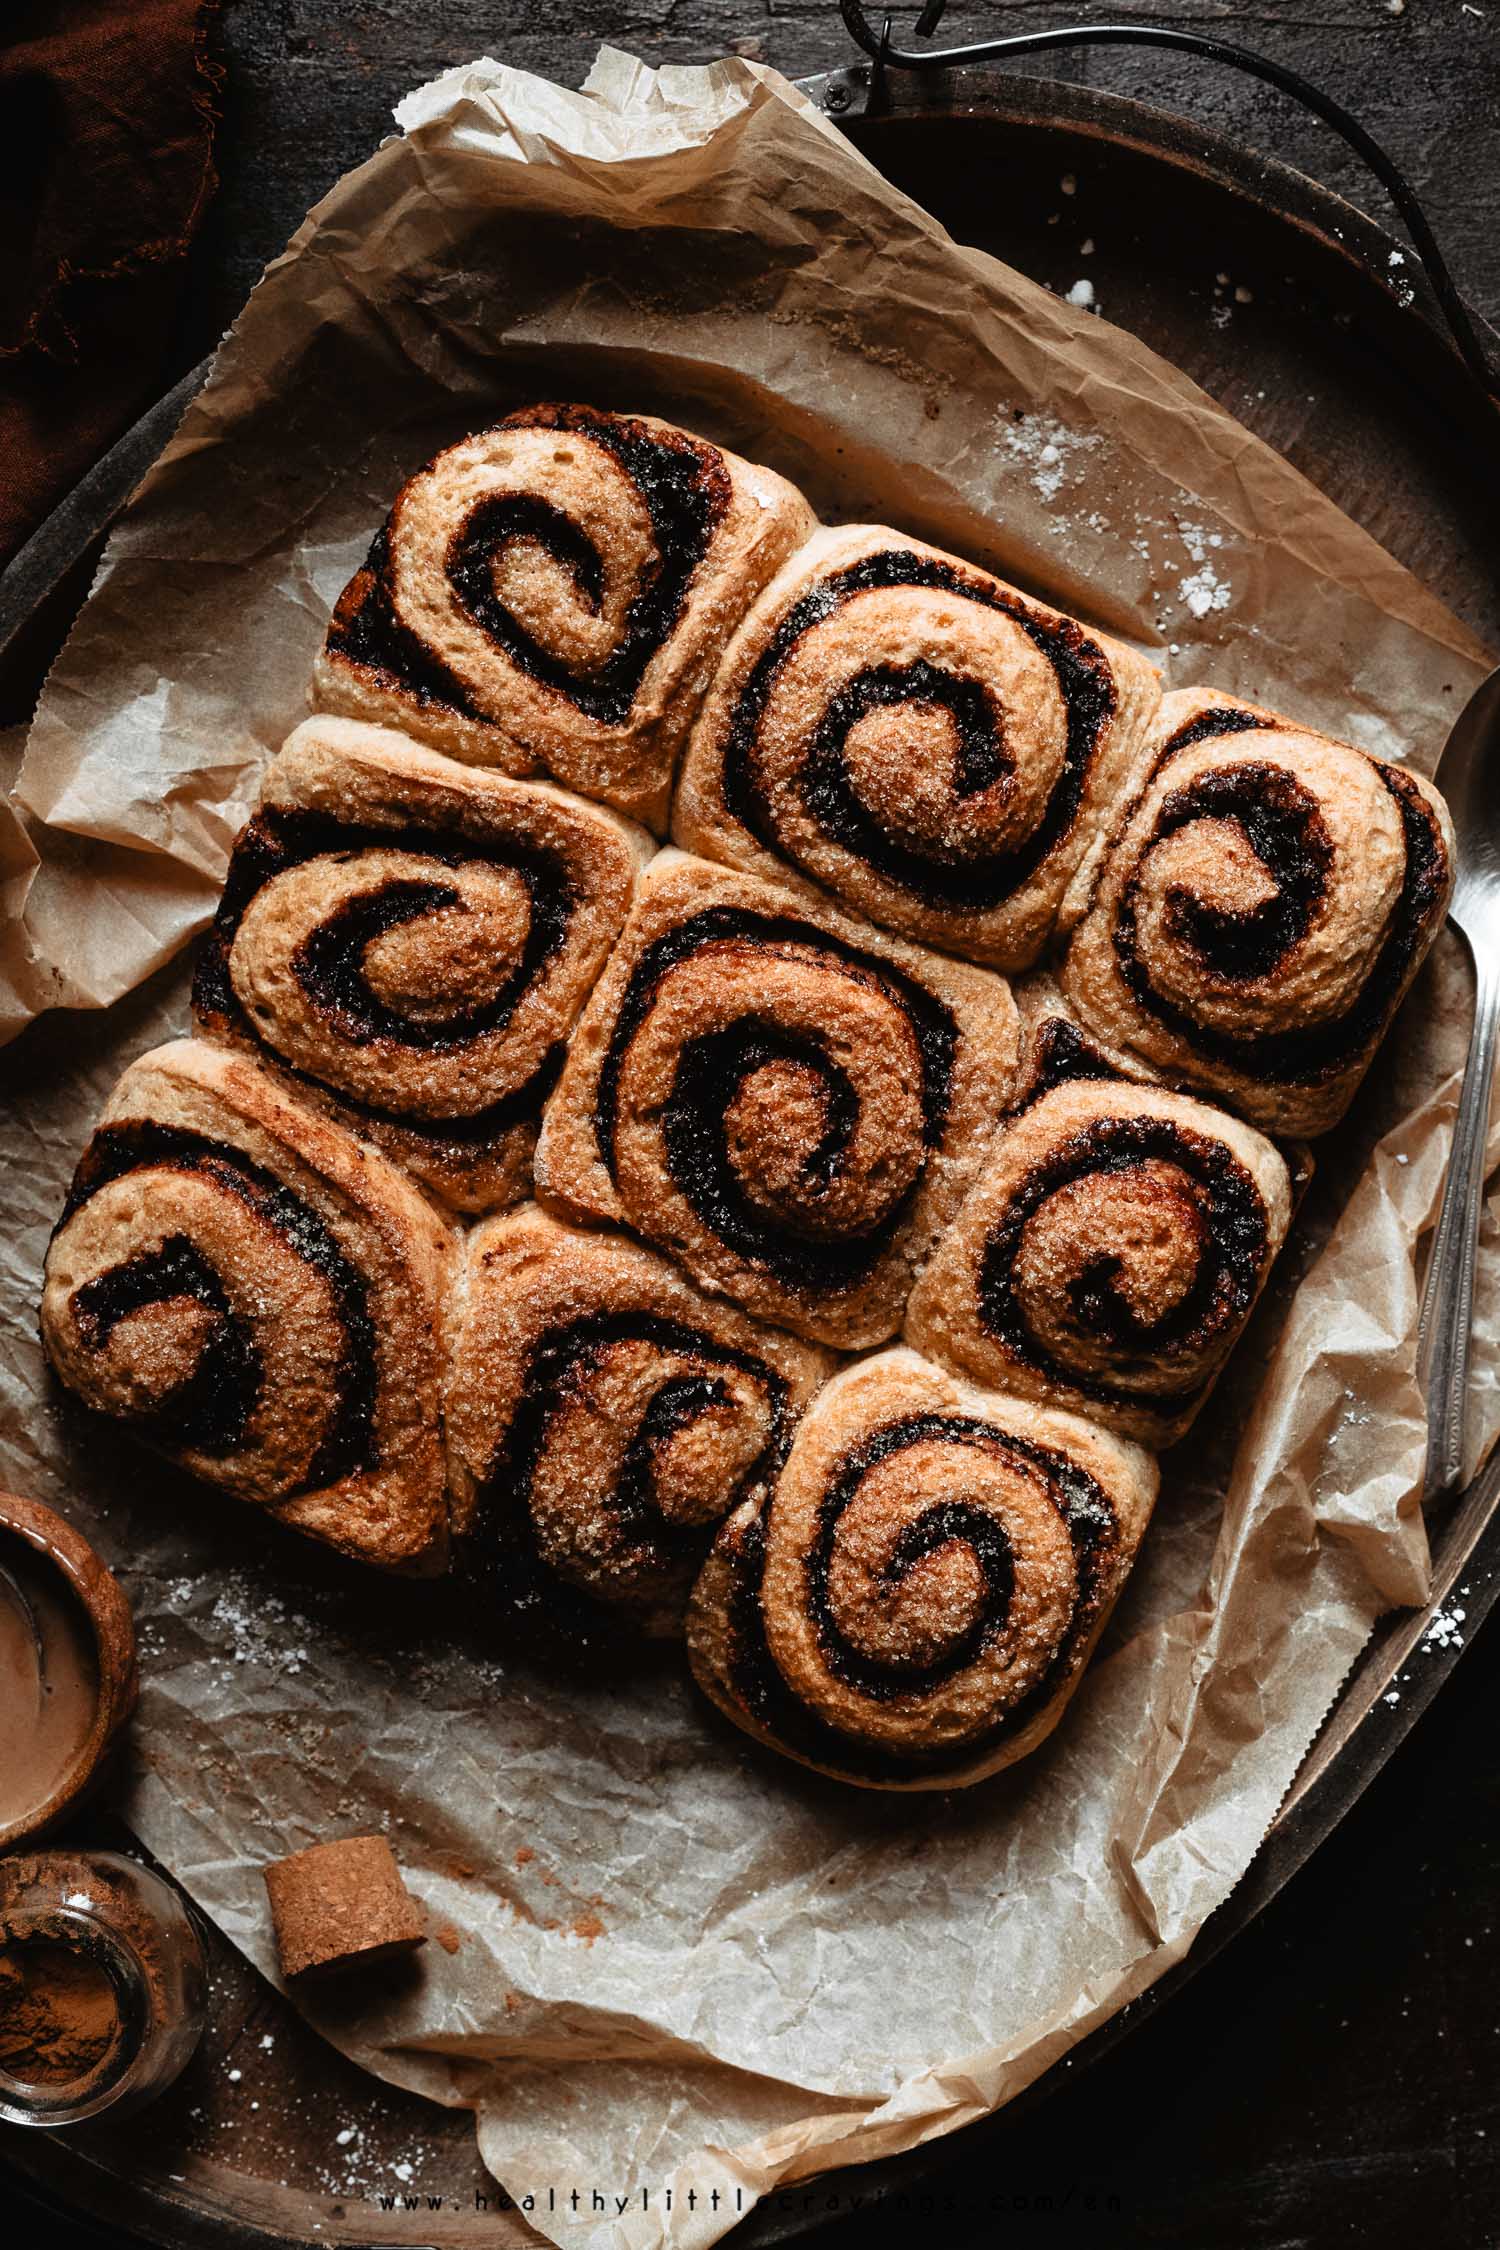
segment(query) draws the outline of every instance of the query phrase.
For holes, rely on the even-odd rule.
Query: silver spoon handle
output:
[[[1500,973],[1478,958],[1474,1025],[1457,1112],[1445,1189],[1430,1256],[1419,1331],[1417,1377],[1426,1397],[1428,1438],[1422,1498],[1429,1500],[1457,1485],[1463,1469],[1473,1296],[1491,1094],[1500,1014]]]

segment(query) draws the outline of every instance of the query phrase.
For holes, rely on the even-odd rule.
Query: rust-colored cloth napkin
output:
[[[215,186],[212,152],[218,73],[206,50],[207,27],[218,0],[11,0],[0,12],[0,566],[160,388],[189,243]]]

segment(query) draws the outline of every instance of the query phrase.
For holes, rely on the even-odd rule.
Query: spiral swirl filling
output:
[[[1121,891],[1111,935],[1115,959],[1130,993],[1156,1020],[1205,1058],[1247,1076],[1308,1086],[1333,1077],[1359,1057],[1378,1035],[1406,980],[1445,885],[1445,861],[1434,818],[1411,775],[1372,758],[1368,764],[1395,803],[1404,839],[1404,862],[1399,897],[1375,959],[1350,1005],[1334,1018],[1290,1024],[1281,1029],[1243,1032],[1203,1022],[1187,1007],[1158,988],[1138,926],[1150,855],[1199,820],[1234,822],[1272,885],[1272,896],[1250,909],[1232,910],[1207,904],[1179,886],[1168,894],[1167,933],[1220,992],[1277,979],[1313,927],[1336,882],[1335,850],[1316,797],[1279,763],[1245,762],[1203,775],[1162,795],[1153,826]],[[1168,743],[1159,764],[1184,747],[1220,735],[1272,730],[1245,711],[1212,711],[1201,714]]]
[[[756,739],[780,676],[804,638],[860,592],[908,587],[935,590],[1006,616],[1027,636],[1051,667],[1066,710],[1066,742],[1059,772],[1040,818],[1022,842],[1007,848],[898,836],[861,801],[847,752],[853,731],[874,712],[901,708],[946,714],[955,740],[955,793],[959,802],[1015,785],[1015,759],[1007,744],[1004,712],[984,680],[962,678],[921,658],[904,665],[874,664],[847,681],[829,700],[793,784],[811,821],[827,839],[926,904],[977,913],[1002,905],[1036,870],[1075,823],[1092,764],[1118,698],[1107,654],[1072,620],[1045,620],[1009,591],[971,576],[959,564],[905,550],[883,550],[832,573],[793,605],[754,664],[736,703],[726,735],[723,790],[731,814],[768,850],[784,851],[757,763]]]
[[[196,1366],[161,1397],[143,1405],[135,1418],[144,1435],[215,1455],[231,1452],[242,1440],[262,1384],[262,1358],[251,1337],[235,1322],[229,1299],[215,1270],[187,1236],[168,1235],[157,1250],[138,1254],[83,1285],[74,1294],[71,1308],[80,1338],[91,1353],[104,1352],[119,1324],[149,1307],[189,1301],[203,1308],[207,1319]]]
[[[587,534],[541,494],[499,492],[479,500],[451,533],[444,566],[454,595],[471,622],[510,663],[599,723],[618,724],[627,719],[647,668],[679,624],[693,580],[731,501],[730,473],[717,450],[682,434],[576,405],[534,408],[498,424],[498,430],[549,429],[580,434],[608,454],[631,483],[649,517],[654,553],[627,605],[620,634],[599,665],[586,673],[566,664],[515,616],[496,591],[496,558],[518,540],[539,547],[567,576],[584,608],[598,615],[605,585],[605,561]],[[335,609],[328,638],[329,651],[414,697],[422,706],[440,705],[481,723],[493,717],[401,615],[393,584],[391,543],[400,503]]]
[[[517,841],[475,843],[460,833],[409,827],[398,832],[349,826],[321,812],[265,809],[254,817],[236,845],[220,905],[195,971],[193,1002],[199,1021],[215,1030],[244,1029],[264,1044],[273,1043],[243,1008],[233,982],[234,955],[248,910],[269,884],[318,859],[346,869],[367,853],[456,870],[476,866],[517,876],[526,899],[527,925],[512,965],[486,1000],[444,1004],[441,991],[418,1012],[394,1005],[373,987],[367,958],[377,942],[437,914],[466,914],[467,901],[456,881],[371,873],[370,886],[340,901],[297,945],[290,964],[302,996],[340,1046],[458,1056],[477,1039],[503,1031],[565,942],[576,895],[565,869],[555,855]],[[340,1096],[369,1117],[460,1139],[481,1140],[537,1114],[560,1073],[566,1049],[555,1041],[526,1081],[480,1111],[448,1116],[419,1115],[374,1103],[342,1082]],[[304,1081],[318,1081],[318,1071],[298,1068],[297,1055],[276,1046],[278,1059]]]
[[[408,695],[423,709],[439,708],[454,711],[469,720],[482,724],[486,717],[462,680],[399,614],[393,590],[390,523],[377,531],[361,569],[352,577],[334,608],[326,640],[328,653],[378,678],[384,685]]]
[[[57,1231],[100,1191],[131,1173],[147,1169],[202,1179],[235,1201],[253,1228],[262,1230],[319,1277],[333,1305],[341,1339],[330,1404],[303,1481],[309,1491],[378,1464],[376,1334],[365,1283],[317,1212],[282,1182],[234,1148],[182,1127],[138,1122],[100,1128],[78,1167]],[[238,1316],[211,1256],[181,1233],[169,1232],[155,1248],[124,1259],[75,1290],[70,1305],[81,1343],[92,1353],[104,1352],[121,1323],[150,1308],[183,1306],[192,1312],[197,1360],[188,1374],[129,1414],[146,1435],[175,1451],[194,1450],[212,1457],[230,1455],[239,1446],[261,1401],[265,1380],[263,1357],[251,1328]]]
[[[1158,1405],[1188,1401],[1202,1382],[1201,1358],[1220,1339],[1233,1336],[1252,1306],[1270,1250],[1267,1212],[1253,1177],[1228,1147],[1164,1117],[1132,1116],[1099,1121],[1071,1135],[1017,1187],[985,1244],[979,1264],[977,1296],[980,1322],[993,1337],[1048,1378],[1081,1391],[1103,1407],[1133,1405],[1139,1393],[1078,1363],[1066,1363],[1038,1336],[1028,1312],[1025,1265],[1028,1231],[1081,1191],[1086,1210],[1067,1214],[1067,1233],[1081,1230],[1100,1245],[1067,1280],[1059,1303],[1049,1266],[1045,1308],[1055,1341],[1071,1332],[1084,1354],[1103,1346],[1116,1372],[1143,1380]],[[1145,1287],[1159,1286],[1168,1300],[1157,1310],[1141,1310],[1129,1294],[1129,1250],[1116,1246],[1123,1221],[1144,1214],[1143,1239],[1154,1252],[1165,1232],[1190,1276],[1183,1287],[1172,1269],[1159,1281],[1146,1260]],[[1173,1367],[1200,1362],[1173,1387]]]
[[[737,1501],[778,1469],[791,1437],[790,1387],[783,1373],[756,1354],[732,1346],[680,1319],[643,1312],[600,1312],[546,1331],[530,1351],[522,1395],[503,1442],[483,1479],[477,1547],[494,1573],[515,1578],[515,1554],[501,1530],[525,1511],[532,1555],[586,1592],[625,1590],[660,1596],[685,1589],[702,1556],[707,1533]]]
[[[877,1264],[918,1191],[925,1152],[942,1147],[951,1101],[958,1029],[951,1010],[916,979],[798,918],[716,906],[689,918],[646,947],[627,984],[599,1076],[594,1123],[597,1146],[616,1185],[621,1088],[632,1045],[678,971],[721,977],[732,1021],[683,1041],[660,1125],[669,1176],[707,1230],[737,1255],[793,1285],[825,1292],[855,1283]],[[918,1060],[920,1148],[909,1152],[906,1177],[871,1189],[881,1202],[875,1214],[837,1203],[841,1175],[861,1126],[862,1095],[818,1028],[778,1023],[753,996],[740,1003],[736,989],[764,981],[768,965],[778,962],[814,969],[827,980],[830,1023],[858,997],[881,1012],[891,1011]],[[731,1137],[736,1102],[762,1082],[797,1088],[796,1117],[813,1119],[811,1146],[786,1147],[777,1158],[784,1173],[778,1209],[747,1190],[737,1172]]]
[[[957,1740],[902,1747],[857,1738],[823,1717],[784,1677],[765,1631],[764,1587],[769,1537],[765,1510],[739,1536],[731,1609],[734,1689],[758,1725],[811,1760],[876,1779],[964,1765],[1021,1732],[1044,1707],[1069,1671],[1096,1623],[1118,1547],[1119,1529],[1113,1505],[1099,1482],[1062,1452],[968,1415],[932,1410],[911,1413],[873,1430],[843,1459],[818,1506],[815,1537],[804,1563],[803,1582],[821,1661],[841,1687],[877,1706],[930,1700],[974,1672],[1010,1633],[1033,1561],[1022,1556],[999,1507],[984,1504],[984,1487],[1017,1478],[1049,1517],[1068,1563],[1046,1617],[1048,1652],[1040,1665],[999,1665],[1001,1707]],[[972,1457],[973,1498],[943,1497],[921,1504],[882,1539],[883,1555],[856,1559],[853,1576],[865,1579],[891,1645],[876,1649],[841,1617],[839,1580],[846,1549],[870,1544],[849,1531],[852,1513],[880,1470],[926,1448],[957,1449]],[[900,1611],[914,1574],[945,1551],[971,1559],[969,1594],[941,1628],[903,1632]],[[931,1477],[931,1457],[913,1473]]]

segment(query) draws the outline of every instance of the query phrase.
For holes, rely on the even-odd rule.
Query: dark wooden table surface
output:
[[[851,57],[835,0],[226,0],[223,41],[228,69],[221,191],[204,239],[192,317],[195,336],[210,336],[232,317],[264,262],[335,175],[365,155],[403,92],[441,69],[484,52],[573,85],[605,40],[653,62],[701,61],[735,50],[796,76],[837,67]],[[1179,22],[1270,55],[1308,76],[1353,110],[1403,167],[1423,200],[1460,281],[1483,312],[1500,319],[1500,5],[1490,0],[1199,0],[1175,12],[1128,0],[1070,10],[1065,0],[954,0],[941,26],[941,44],[1087,19]],[[1172,107],[1284,157],[1379,214],[1379,189],[1327,129],[1268,88],[1190,56],[1125,50],[1091,50],[1025,65]],[[898,41],[912,19],[898,12]]]
[[[950,2167],[912,2209],[849,2218],[846,2237],[868,2250],[906,2250],[915,2228],[937,2250],[995,2244],[1182,2246],[1180,2250],[1325,2250],[1345,2243],[1410,2250],[1496,2250],[1500,2230],[1500,1628],[1465,1656],[1457,1678],[1331,1843],[1242,1939],[1137,2037],[975,2154],[955,2143]],[[197,253],[194,286],[164,379],[207,349],[312,200],[385,131],[392,102],[421,78],[482,51],[575,83],[603,39],[653,60],[698,61],[734,48],[799,76],[849,59],[833,0],[591,0],[550,8],[533,0],[228,0],[220,39],[227,75],[219,195]],[[1286,60],[1353,107],[1408,171],[1474,304],[1500,318],[1499,0],[1203,0],[1175,17]],[[1325,131],[1265,89],[1184,58],[1096,51],[1054,69],[1180,110],[1290,159],[1378,213],[1378,194]],[[1062,8],[995,3],[951,11],[944,39],[1064,21]],[[12,2202],[0,2177],[0,2233],[14,2212],[17,2243],[73,2250],[100,2239]],[[807,2191],[836,2212],[837,2181]]]

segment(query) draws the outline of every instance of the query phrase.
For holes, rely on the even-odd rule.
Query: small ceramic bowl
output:
[[[130,1606],[117,1581],[84,1537],[51,1509],[37,1502],[0,1491],[0,1539],[7,1533],[25,1542],[57,1570],[92,1626],[98,1673],[97,1694],[92,1724],[86,1738],[43,1801],[9,1823],[0,1821],[0,1852],[28,1843],[43,1835],[88,1792],[135,1706],[138,1684],[134,1627]]]

